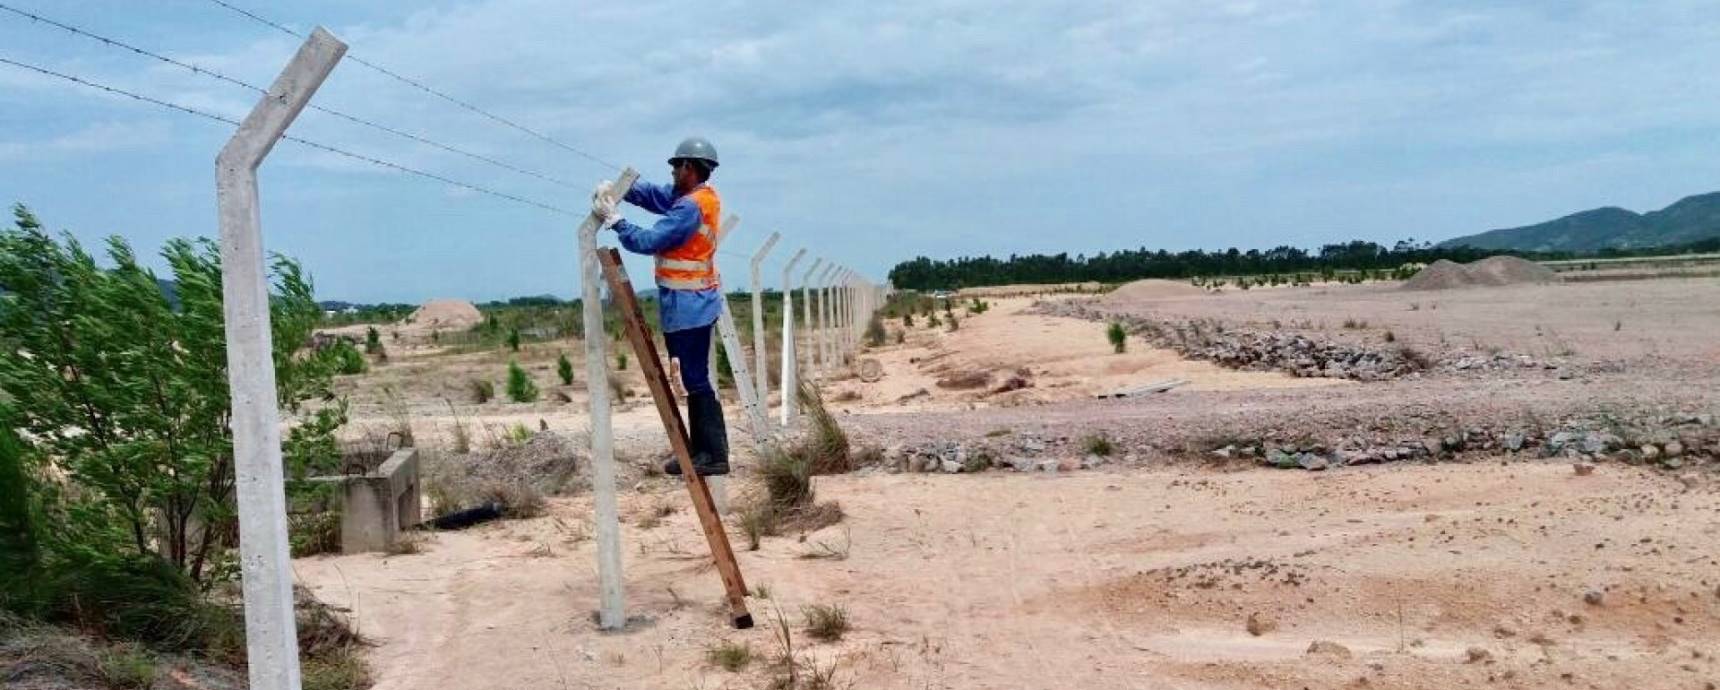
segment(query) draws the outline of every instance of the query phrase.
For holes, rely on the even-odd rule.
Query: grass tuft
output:
[[[815,639],[826,642],[840,640],[851,628],[847,610],[840,605],[815,604],[802,608],[806,632]]]

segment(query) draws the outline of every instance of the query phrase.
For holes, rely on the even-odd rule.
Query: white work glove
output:
[[[597,200],[593,203],[592,212],[600,221],[600,230],[611,229],[622,217],[614,201]]]
[[[605,180],[598,184],[593,193],[592,200],[592,213],[596,215],[600,221],[599,230],[610,229],[622,218],[617,206],[619,201],[611,196],[613,185],[612,181]]]

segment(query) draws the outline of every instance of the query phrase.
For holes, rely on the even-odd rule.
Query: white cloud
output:
[[[0,162],[16,162],[27,161],[43,163],[62,158],[81,158],[126,151],[146,150],[166,145],[170,140],[170,126],[158,117],[147,120],[99,122],[35,139],[14,138],[0,141]]]

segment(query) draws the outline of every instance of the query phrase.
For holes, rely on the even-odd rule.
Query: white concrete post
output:
[[[269,287],[262,246],[257,169],[343,56],[348,46],[320,27],[315,28],[216,157],[217,199],[222,268],[223,310],[233,438],[249,687],[258,690],[300,690],[301,684],[281,447],[281,422],[273,356]]]
[[[755,392],[744,351],[725,295],[721,302],[716,330],[728,357],[732,375],[755,442],[760,448],[769,441],[771,431],[768,426],[768,415]],[[707,477],[707,484],[719,506],[719,512],[727,512],[726,487],[720,477]],[[718,230],[719,240],[724,237],[738,225],[739,217],[730,215]],[[711,361],[713,372],[716,365],[714,356]]]
[[[588,412],[591,428],[591,461],[600,592],[599,627],[605,630],[623,629],[626,620],[622,584],[622,563],[615,474],[611,402],[609,398],[607,349],[600,289],[603,282],[597,254],[598,248],[596,236],[602,222],[595,214],[590,214],[577,230],[582,276],[581,292],[587,376]],[[615,180],[611,193],[620,198],[632,185],[639,175],[629,167]]]
[[[855,273],[850,269],[844,276],[841,299],[843,328],[841,332],[844,356],[856,352],[855,333],[856,322],[855,317],[854,295]]]
[[[780,423],[785,429],[790,426],[794,417],[798,386],[796,371],[798,367],[797,358],[793,294],[791,272],[807,251],[803,248],[796,251],[782,269],[783,317],[781,355],[781,370],[782,400],[780,410]]]
[[[830,298],[830,285],[834,275],[838,272],[839,267],[832,262],[818,278],[818,327],[816,335],[818,344],[819,374],[821,379],[827,378],[829,373],[834,371],[829,344],[829,332],[831,319]]]
[[[832,316],[833,326],[831,332],[833,357],[839,368],[845,364],[846,359],[847,322],[845,305],[846,297],[845,285],[850,271],[843,266],[832,280]]]
[[[765,322],[762,295],[763,286],[760,270],[762,262],[780,238],[780,233],[773,232],[751,258],[750,269],[755,372],[757,384],[755,388],[761,409],[765,411],[764,417],[768,418],[769,392],[768,371],[768,339],[765,332]]]
[[[851,314],[851,295],[849,289],[853,273],[851,269],[844,268],[837,285],[838,298],[836,303],[839,310],[837,316],[839,326],[836,332],[838,353],[838,362],[844,365],[847,361],[847,357],[851,350],[850,342],[852,329]]]
[[[807,335],[803,340],[805,346],[805,374],[816,375],[816,343],[813,338],[815,334],[814,305],[814,276],[824,264],[824,258],[815,258],[814,262],[802,278],[801,284],[802,288],[803,332]]]

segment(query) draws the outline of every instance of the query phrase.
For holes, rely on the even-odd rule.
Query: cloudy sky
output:
[[[351,45],[351,55],[388,67],[591,153],[666,180],[665,154],[691,132],[711,138],[725,159],[714,182],[742,222],[721,263],[731,286],[745,279],[746,256],[773,230],[785,235],[776,257],[803,246],[877,277],[902,258],[1116,249],[1303,246],[1348,239],[1435,239],[1539,221],[1603,204],[1643,211],[1720,186],[1720,14],[1699,1],[1399,2],[1015,1],[596,3],[559,0],[230,0],[301,31],[320,23]],[[321,297],[366,301],[574,293],[578,283],[572,219],[286,144],[262,168],[266,245],[301,259],[317,278]],[[27,203],[50,225],[88,239],[119,233],[150,254],[169,236],[214,235],[213,158],[231,128],[0,65],[0,201]],[[307,112],[293,128],[301,136],[559,206],[582,210],[588,187],[616,171],[475,116],[349,61],[340,65],[314,102],[575,183],[573,190]],[[0,0],[6,3],[260,84],[269,83],[298,42],[204,0]],[[256,100],[247,91],[0,12],[0,54],[236,118]]]

